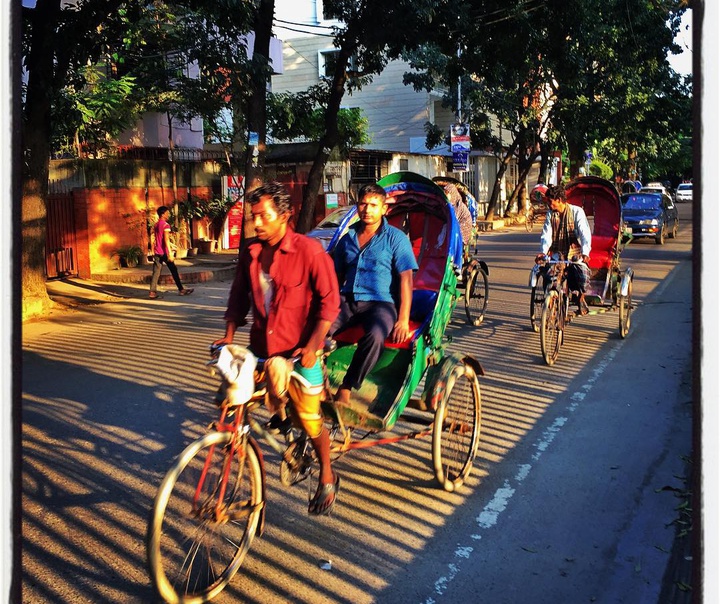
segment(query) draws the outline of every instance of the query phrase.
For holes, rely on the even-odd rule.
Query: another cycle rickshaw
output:
[[[539,201],[531,198],[529,201],[529,207],[525,210],[524,217],[524,223],[527,232],[531,232],[533,229],[536,223],[541,224],[544,220],[547,213],[547,207],[543,201]]]
[[[463,297],[467,320],[472,325],[477,326],[482,323],[487,308],[489,292],[489,269],[487,263],[478,257],[478,239],[477,226],[478,204],[467,186],[462,182],[449,176],[436,176],[431,180],[441,186],[448,184],[455,185],[463,201],[468,208],[473,220],[473,229],[471,239],[464,247],[460,286],[464,291]]]
[[[463,250],[457,220],[442,190],[433,182],[414,173],[402,172],[387,176],[378,183],[388,191],[388,220],[406,231],[418,261],[411,313],[411,337],[401,344],[388,341],[380,359],[348,406],[339,404],[332,398],[356,350],[360,327],[353,327],[335,335],[336,345],[324,351],[323,413],[333,439],[332,453],[335,458],[356,449],[427,436],[432,437],[432,468],[440,487],[450,492],[462,485],[471,470],[480,439],[481,399],[477,376],[484,374],[479,363],[468,354],[446,353],[444,334],[459,296],[457,274],[461,267]],[[216,401],[221,415],[206,434],[185,449],[163,479],[155,499],[147,533],[146,544],[150,575],[157,593],[168,602],[198,603],[208,601],[223,589],[239,569],[255,535],[262,534],[267,503],[263,457],[253,431],[281,455],[280,480],[289,486],[309,477],[316,462],[310,439],[295,426],[282,442],[271,435],[252,413],[263,405],[266,392],[263,362],[242,346],[228,345],[220,350],[211,365],[223,382]],[[403,430],[379,436],[393,428],[408,407]],[[302,378],[293,372],[288,390],[290,397]],[[344,222],[331,245],[348,226]],[[422,392],[416,397],[416,390],[424,380]]]
[[[617,309],[619,317],[619,336],[624,339],[628,334],[630,327],[630,316],[633,309],[632,294],[633,269],[621,267],[620,256],[624,245],[632,239],[631,235],[621,230],[621,207],[620,196],[611,182],[595,176],[584,176],[574,180],[566,187],[566,198],[568,203],[583,207],[592,228],[591,252],[589,261],[590,279],[585,298],[589,308],[588,317]],[[558,357],[565,327],[576,314],[568,307],[570,302],[563,274],[567,266],[573,259],[557,258],[547,261],[546,265],[535,265],[531,271],[529,284],[531,288],[530,319],[533,330],[540,333],[541,351],[546,364],[552,365]]]

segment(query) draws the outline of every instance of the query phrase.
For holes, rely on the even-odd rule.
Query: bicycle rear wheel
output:
[[[557,291],[552,290],[547,293],[544,304],[541,317],[540,334],[541,349],[543,357],[547,365],[553,365],[558,357],[563,335],[564,323],[564,319],[559,296]]]
[[[487,307],[489,290],[488,275],[479,265],[471,271],[467,279],[465,290],[464,298],[466,314],[468,321],[471,325],[478,326],[482,323]]]
[[[621,338],[625,338],[629,334],[631,319],[630,321],[630,316],[632,309],[632,280],[628,285],[628,290],[627,295],[618,295],[619,323],[619,333]]]
[[[257,531],[264,503],[263,474],[258,454],[252,445],[241,446],[230,459],[228,454],[232,432],[211,432],[187,447],[166,475],[156,496],[148,528],[146,544],[150,576],[158,594],[167,602],[189,604],[205,602],[214,597],[225,587],[239,569]],[[229,470],[225,494],[220,502],[218,493],[224,468]],[[204,466],[208,469],[205,478],[201,479]],[[195,493],[199,490],[199,497],[194,504]]]
[[[459,360],[448,377],[444,395],[436,410],[432,438],[432,451],[433,463],[436,479],[445,490],[451,492],[461,486],[472,468],[472,464],[479,444],[481,425],[481,403],[480,390],[476,374],[472,367]]]
[[[531,232],[533,230],[534,222],[534,214],[531,212],[526,212],[525,217],[525,227],[527,232]]]
[[[543,306],[545,300],[545,296],[543,284],[543,280],[539,277],[537,285],[531,288],[530,317],[531,326],[534,332],[539,332],[540,328],[540,324]]]

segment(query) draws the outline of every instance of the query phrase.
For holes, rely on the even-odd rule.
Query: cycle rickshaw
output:
[[[471,239],[464,247],[460,284],[459,285],[464,291],[463,297],[467,319],[470,325],[478,326],[482,323],[487,308],[489,292],[489,269],[487,263],[477,257],[478,253],[477,223],[478,207],[477,203],[466,184],[454,178],[446,176],[436,176],[431,180],[441,186],[451,184],[455,186],[460,194],[462,201],[468,208],[473,220],[473,227]]]
[[[478,376],[484,374],[481,366],[470,354],[446,353],[444,333],[459,297],[457,275],[461,267],[463,251],[457,220],[442,190],[432,181],[414,173],[402,172],[387,176],[378,182],[388,192],[388,221],[407,232],[420,267],[415,275],[411,319],[411,336],[404,343],[387,343],[378,362],[348,405],[341,405],[331,396],[343,378],[353,354],[361,327],[353,327],[335,335],[336,346],[325,351],[322,409],[332,437],[332,454],[336,458],[352,450],[426,436],[432,436],[432,467],[439,485],[448,492],[459,488],[470,473],[480,440],[481,404]],[[315,463],[314,452],[306,434],[294,427],[283,441],[275,439],[251,413],[262,406],[266,392],[262,362],[241,346],[229,345],[222,348],[212,366],[222,379],[219,417],[204,436],[187,446],[167,473],[157,493],[148,528],[146,544],[151,580],[159,595],[169,602],[206,602],[221,591],[239,569],[255,535],[263,533],[266,502],[264,459],[252,431],[264,439],[281,456],[280,479],[286,487],[309,477]],[[403,430],[381,435],[392,429],[407,409],[413,411],[406,414]],[[349,223],[342,223],[329,247],[338,239]],[[415,392],[424,380],[422,391],[418,397]]]
[[[572,181],[566,188],[566,202],[583,208],[592,227],[591,253],[589,261],[590,279],[585,299],[589,307],[588,317],[618,309],[619,321],[619,334],[622,339],[628,335],[630,327],[630,315],[633,308],[632,297],[632,283],[634,276],[632,268],[622,268],[620,258],[622,249],[633,237],[621,229],[621,203],[619,194],[611,182],[595,176],[583,176]],[[530,306],[530,319],[533,330],[540,332],[541,350],[546,363],[551,366],[558,357],[565,327],[576,314],[569,308],[569,296],[564,285],[564,271],[571,259],[549,260],[544,278],[542,265],[534,265],[530,274],[531,299]]]

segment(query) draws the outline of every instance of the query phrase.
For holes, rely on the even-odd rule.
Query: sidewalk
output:
[[[106,272],[92,274],[90,279],[70,277],[47,281],[46,285],[48,294],[53,301],[70,306],[108,302],[120,299],[139,298],[147,298],[153,267],[152,262],[133,268],[120,268]],[[237,250],[224,250],[216,253],[199,255],[175,261],[184,287],[191,287],[195,284],[219,280],[232,280],[236,267]],[[515,218],[506,218],[483,224],[480,232],[499,233],[511,228],[523,227],[522,223],[518,223]],[[175,291],[175,286],[167,267],[163,267],[159,283],[161,289]]]
[[[91,279],[72,277],[46,281],[48,294],[53,301],[72,306],[83,304],[94,304],[121,299],[147,297],[153,268],[152,262],[133,268],[122,268],[102,273],[93,273]],[[185,287],[190,287],[194,284],[218,280],[230,280],[234,277],[236,266],[237,250],[229,250],[210,254],[206,254],[177,260],[176,264],[182,282]],[[175,291],[175,285],[168,269],[164,266],[158,283],[162,289],[171,288]]]

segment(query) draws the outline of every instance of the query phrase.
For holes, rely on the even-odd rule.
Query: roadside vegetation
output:
[[[443,91],[448,107],[462,106],[457,116],[471,125],[473,147],[493,151],[501,161],[486,219],[496,213],[502,174],[514,157],[518,163],[522,183],[537,156],[542,157],[541,175],[557,149],[574,177],[591,154],[597,173],[654,179],[662,177],[686,178],[691,175],[691,87],[667,64],[667,52],[680,52],[673,42],[687,0],[607,0],[494,0],[474,1],[396,0],[324,0],[325,15],[344,24],[333,30],[333,41],[339,51],[332,76],[327,83],[296,95],[271,95],[267,91],[270,75],[269,44],[274,18],[274,0],[199,0],[190,4],[163,0],[83,0],[67,5],[58,0],[38,0],[34,8],[22,8],[21,52],[26,78],[22,93],[22,298],[47,298],[44,283],[45,208],[50,156],[99,157],[111,150],[114,138],[146,112],[164,112],[171,127],[168,143],[173,161],[173,125],[200,117],[207,135],[223,145],[228,173],[244,172],[249,189],[261,179],[268,135],[317,141],[318,145],[297,226],[301,233],[311,228],[324,167],[330,155],[366,142],[366,124],[361,113],[341,110],[345,95],[368,84],[394,58],[408,59],[413,68],[404,81],[417,89]],[[448,136],[427,124],[428,149]],[[511,142],[500,145],[499,127],[513,134]],[[243,42],[251,31],[255,35],[250,58]],[[258,133],[258,145],[249,145],[248,132]],[[522,184],[512,194],[513,201],[523,196]]]

